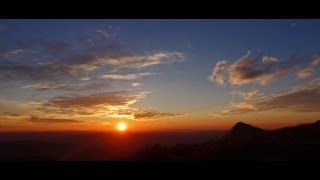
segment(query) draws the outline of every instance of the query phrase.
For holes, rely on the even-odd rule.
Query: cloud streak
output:
[[[245,100],[241,102],[231,102],[231,106],[233,109],[223,111],[220,115],[227,115],[242,114],[251,112],[274,111],[279,111],[302,112],[320,112],[320,101],[316,101],[320,98],[320,78],[315,79],[306,84],[294,87],[287,91],[282,93],[274,94],[267,96],[262,94],[255,90],[247,93],[240,94]]]
[[[121,80],[134,80],[139,79],[146,76],[154,75],[156,73],[152,73],[146,72],[145,73],[131,74],[109,74],[101,75],[100,78],[104,79]]]
[[[3,60],[0,60],[0,71],[3,79],[24,79],[28,78],[32,80],[52,80],[54,79],[59,80],[69,78],[78,78],[81,80],[90,80],[94,72],[98,70],[111,71],[116,71],[120,69],[129,69],[136,70],[162,64],[168,64],[183,61],[183,53],[175,52],[155,52],[157,53],[138,54],[120,53],[105,55],[84,55],[72,54],[69,56],[60,60],[52,62],[40,62],[33,64],[23,64],[19,62]],[[127,78],[135,79],[134,77],[138,78],[141,76],[151,75],[142,73],[140,74],[132,75],[127,75]]]
[[[110,92],[95,94],[84,96],[80,96],[68,97],[62,96],[51,99],[46,105],[52,106],[56,106],[62,108],[72,108],[91,107],[99,105],[125,105],[132,104],[138,100],[136,99],[142,98],[144,94],[129,95],[125,92],[121,91],[123,92]]]
[[[184,113],[165,113],[153,110],[140,110],[140,111],[135,113],[134,115],[134,119],[139,120],[145,120],[165,118],[177,116],[181,116],[186,114]]]
[[[61,84],[47,83],[43,83],[41,84],[37,84],[29,85],[21,87],[22,88],[32,88],[36,90],[42,90],[57,89],[65,89],[63,90],[71,89],[65,84]]]
[[[316,66],[320,65],[320,57],[316,57],[308,66],[302,69],[297,72],[297,75],[299,79],[303,79],[307,78],[311,76],[315,73],[315,70]]]
[[[62,124],[69,123],[79,123],[84,121],[69,119],[63,119],[47,118],[41,118],[33,116],[32,115],[28,121],[30,122],[37,123],[64,123]]]
[[[130,86],[137,87],[141,87],[143,85],[141,83],[135,82],[130,84],[132,85]]]

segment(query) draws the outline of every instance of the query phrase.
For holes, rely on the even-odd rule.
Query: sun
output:
[[[127,128],[128,128],[126,123],[124,122],[118,122],[116,126],[116,128],[118,131],[122,131],[123,132],[127,130]]]

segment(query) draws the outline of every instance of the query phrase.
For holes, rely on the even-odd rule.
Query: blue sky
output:
[[[0,45],[1,61],[9,64],[15,71],[7,72],[6,77],[0,79],[0,89],[2,97],[7,101],[18,101],[22,103],[37,101],[56,103],[57,97],[75,98],[85,96],[90,99],[95,94],[108,92],[125,91],[132,93],[145,93],[143,97],[135,98],[135,103],[122,107],[120,102],[116,110],[126,111],[126,117],[119,116],[134,121],[135,113],[144,112],[146,116],[150,115],[146,121],[154,118],[161,123],[161,118],[183,118],[193,120],[210,121],[214,122],[217,117],[221,118],[221,112],[231,108],[242,108],[240,104],[236,105],[231,94],[236,92],[244,98],[248,92],[263,92],[265,98],[273,98],[272,94],[279,95],[288,93],[292,88],[310,83],[319,76],[316,56],[319,52],[320,38],[320,20],[291,19],[283,20],[209,20],[170,20],[136,20],[132,19],[112,20],[79,19],[75,20],[44,20],[0,20]],[[245,68],[253,71],[259,75],[246,79],[240,77],[244,72],[237,71],[236,62],[245,57],[250,50],[249,59],[253,59],[259,64],[248,64]],[[53,77],[40,80],[36,78],[24,79],[23,73],[32,75],[32,67],[39,68],[43,69],[34,71],[42,71]],[[39,107],[33,107],[34,114],[28,114],[26,110],[22,116],[45,116],[42,118],[66,118],[48,111],[39,113]],[[266,110],[258,105],[263,99],[252,102],[243,101],[242,105],[250,105],[252,113],[258,113]],[[214,68],[222,60],[228,61],[226,74],[212,74]],[[146,63],[160,52],[170,60],[161,57],[154,65],[138,64]],[[259,63],[264,57],[269,58],[273,57],[275,65]],[[119,65],[113,68],[109,55],[115,55],[115,61],[122,63],[123,67]],[[110,123],[117,115],[112,114],[112,118],[105,114],[99,117]],[[83,58],[89,56],[99,59],[108,57],[105,63]],[[98,118],[98,114],[91,117],[77,115],[68,117],[83,119]],[[302,79],[295,76],[307,66],[311,68],[305,70],[305,74]],[[140,56],[147,59],[137,62],[131,61],[132,56]],[[93,86],[98,83],[102,88],[89,88],[82,90],[73,88]],[[69,70],[69,75],[54,69],[60,66]],[[30,69],[25,72],[15,65],[26,65]],[[317,117],[317,110],[311,112],[310,120]],[[227,76],[223,83],[218,83],[217,78]],[[129,65],[124,62],[123,57],[128,59],[133,64]],[[90,80],[78,80],[86,76],[90,76]],[[131,83],[140,83],[138,87],[133,87]],[[293,67],[286,67],[286,63],[291,65],[298,63]],[[46,63],[54,63],[51,66],[42,65]],[[207,79],[211,74],[213,83]],[[96,106],[105,105],[110,102],[105,102]],[[46,47],[55,48],[50,52]],[[103,87],[101,83],[109,84]],[[88,61],[89,65],[81,62]],[[120,79],[119,75],[127,80]],[[109,76],[101,78],[104,74]],[[85,68],[94,68],[89,70]]]

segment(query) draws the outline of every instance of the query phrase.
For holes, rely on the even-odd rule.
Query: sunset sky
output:
[[[118,121],[128,123],[128,130],[135,131],[158,130],[189,130],[228,129],[240,120],[264,128],[275,128],[317,121],[320,117],[320,78],[319,74],[320,56],[320,20],[163,20],[49,20],[0,20],[0,131],[59,130],[114,130]]]

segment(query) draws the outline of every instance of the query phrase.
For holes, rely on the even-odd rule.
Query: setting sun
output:
[[[117,130],[120,131],[126,131],[127,129],[127,124],[124,122],[119,122],[116,127]]]

